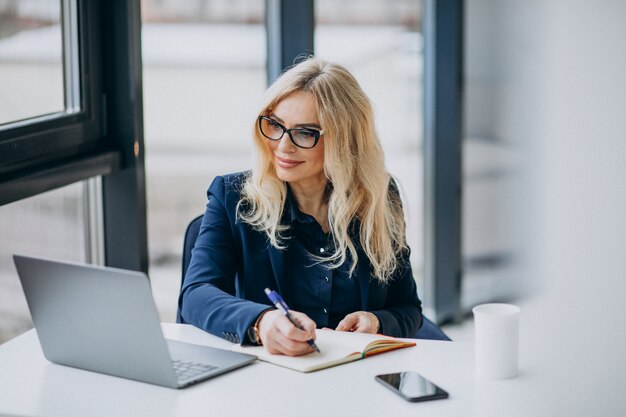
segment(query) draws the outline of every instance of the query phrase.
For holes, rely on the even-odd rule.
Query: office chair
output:
[[[203,216],[202,214],[192,220],[187,227],[184,238],[182,262],[182,268],[181,289],[191,258],[191,253],[198,235]],[[440,340],[447,341],[451,340],[437,325],[425,317],[423,317],[423,322],[421,327],[413,338],[419,339]],[[177,310],[177,323],[185,323],[180,314],[180,307]]]
[[[183,245],[182,262],[181,289],[191,260],[191,253],[197,239],[203,215],[200,215],[196,217],[189,223],[185,232]],[[177,309],[177,315],[176,319],[177,323],[185,323],[180,314],[180,304]]]

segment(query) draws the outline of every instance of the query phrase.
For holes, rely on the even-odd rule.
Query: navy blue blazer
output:
[[[215,178],[208,190],[208,202],[179,299],[179,306],[183,321],[234,342],[242,343],[247,341],[246,332],[260,314],[271,305],[263,289],[268,288],[277,290],[289,305],[290,301],[287,289],[289,277],[285,273],[287,253],[272,246],[264,233],[256,231],[237,217],[236,208],[241,198],[240,190],[247,173],[236,173]],[[380,320],[382,332],[387,335],[401,337],[414,337],[422,322],[421,306],[407,254],[388,284],[380,284],[370,273],[371,265],[365,253],[358,248],[359,258],[355,275],[359,281],[361,310],[373,312]]]

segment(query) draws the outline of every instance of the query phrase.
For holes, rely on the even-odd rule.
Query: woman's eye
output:
[[[281,125],[278,122],[271,120],[269,122],[270,127],[274,128],[275,129],[281,129]]]
[[[314,139],[315,137],[316,136],[314,131],[304,130],[302,130],[298,133],[304,138],[310,139]]]

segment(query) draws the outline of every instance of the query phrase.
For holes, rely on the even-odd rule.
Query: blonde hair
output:
[[[375,128],[371,103],[356,80],[344,67],[314,58],[309,58],[286,71],[270,86],[265,95],[259,115],[268,115],[279,102],[292,93],[299,91],[310,92],[314,96],[320,123],[324,132],[324,170],[330,186],[328,205],[328,222],[335,244],[335,251],[327,258],[311,255],[317,262],[330,262],[330,267],[335,268],[350,260],[349,276],[353,274],[358,263],[357,244],[361,247],[371,263],[373,276],[384,284],[400,265],[402,256],[408,251],[405,239],[405,223],[399,194],[384,166],[384,156]],[[273,157],[255,122],[253,134],[257,150],[255,167],[242,186],[242,199],[237,208],[240,218],[257,230],[265,233],[273,247],[285,249],[285,233],[290,227],[281,223],[287,192],[287,185],[277,177],[273,163]],[[360,238],[358,242],[352,241],[357,226]]]

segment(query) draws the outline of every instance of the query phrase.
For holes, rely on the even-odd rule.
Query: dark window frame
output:
[[[462,259],[462,162],[463,78],[463,32],[464,0],[424,0],[423,26],[424,30],[424,230],[424,272],[426,299],[425,307],[432,311],[438,324],[461,320],[461,287],[463,270]]]
[[[0,131],[0,187],[8,181],[15,182],[21,177],[30,175],[37,170],[45,171],[69,163],[74,163],[90,154],[107,148],[104,134],[103,89],[101,71],[101,30],[98,6],[90,2],[79,0],[77,6],[78,51],[81,98],[81,109],[78,113],[66,114],[60,113],[40,116],[5,124]],[[17,194],[7,194],[7,190],[3,190],[0,205],[42,192],[37,187],[30,192],[26,190]]]
[[[102,190],[104,229],[105,265],[148,272],[148,260],[142,102],[141,19],[140,0],[107,3],[77,0],[78,42],[80,66],[81,112],[55,118],[43,117],[21,122],[18,127],[3,129],[0,133],[0,205],[9,203],[102,174]]]
[[[267,69],[268,85],[274,82],[284,70],[294,64],[297,58],[314,53],[314,29],[315,25],[314,0],[266,0],[267,61]]]

